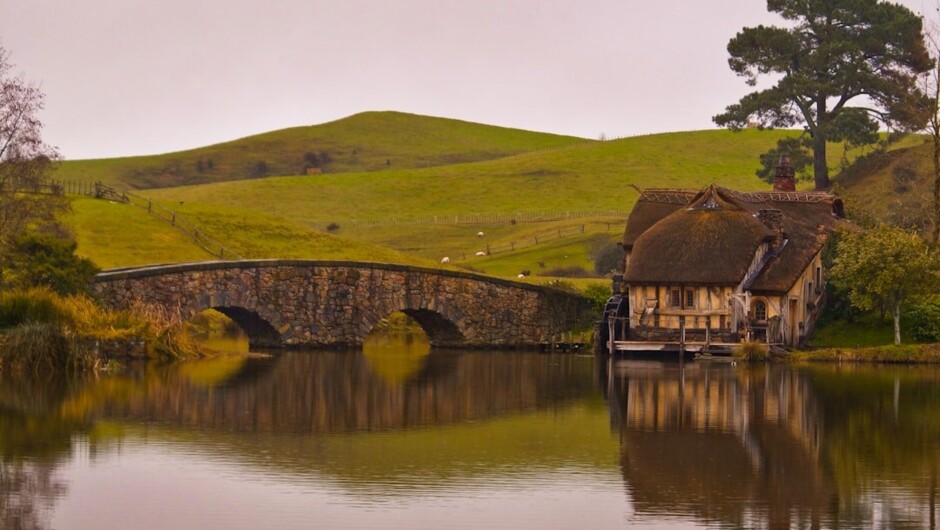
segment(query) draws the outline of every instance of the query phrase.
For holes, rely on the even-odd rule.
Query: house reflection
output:
[[[747,527],[789,528],[794,527],[815,527],[835,517],[839,506],[836,486],[820,464],[820,414],[810,381],[786,367],[763,366],[754,369],[734,367],[726,363],[668,364],[638,361],[614,362],[607,369],[607,390],[612,424],[620,432],[622,473],[637,516],[667,514],[689,516],[700,521]]]

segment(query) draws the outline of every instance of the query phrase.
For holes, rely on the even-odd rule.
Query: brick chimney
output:
[[[780,156],[779,162],[775,169],[775,175],[773,191],[791,192],[795,191],[795,174],[789,156],[785,154]]]

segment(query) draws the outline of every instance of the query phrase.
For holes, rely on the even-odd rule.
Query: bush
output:
[[[736,347],[733,353],[735,358],[747,361],[762,361],[769,358],[769,351],[767,345],[759,342],[743,342],[740,346]]]
[[[584,291],[584,296],[590,299],[592,304],[599,315],[605,309],[608,299],[612,296],[611,289],[607,286],[596,284],[591,284]]]
[[[69,237],[34,233],[19,237],[0,257],[0,270],[3,274],[0,278],[0,287],[11,288],[25,288],[45,286],[62,295],[86,292],[98,268],[90,260],[74,255],[78,244]]]
[[[927,343],[940,342],[940,303],[935,302],[921,304],[915,305],[909,308],[903,316],[904,323],[912,337],[918,342]]]
[[[10,328],[30,323],[46,323],[60,326],[74,324],[74,317],[68,309],[62,306],[59,299],[51,289],[40,287],[23,290],[16,290],[0,293],[0,329]]]
[[[335,222],[330,222],[326,227],[326,231],[329,232],[335,232],[339,230],[340,229],[340,225],[339,224]]]
[[[599,275],[606,276],[612,272],[620,270],[623,266],[624,253],[622,247],[613,242],[605,237],[593,243],[590,256],[594,264],[594,272]]]

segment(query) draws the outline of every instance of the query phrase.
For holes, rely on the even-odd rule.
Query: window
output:
[[[755,301],[753,308],[754,319],[758,321],[767,321],[767,309],[766,304],[763,300]]]
[[[685,308],[689,309],[694,308],[695,304],[695,289],[686,289],[685,294]]]
[[[681,301],[680,294],[681,294],[679,289],[672,289],[670,292],[670,305],[673,307],[681,307]]]

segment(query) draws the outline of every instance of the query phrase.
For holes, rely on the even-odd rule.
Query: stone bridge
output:
[[[590,324],[596,317],[586,298],[564,291],[463,272],[400,265],[339,261],[281,260],[250,260],[209,262],[110,270],[97,275],[93,288],[98,297],[111,307],[127,307],[138,301],[179,311],[185,320],[206,309],[216,309],[234,320],[247,334],[252,347],[330,347],[359,346],[379,321],[398,310],[418,321],[435,347],[526,347],[550,342],[554,337],[580,324]]]

